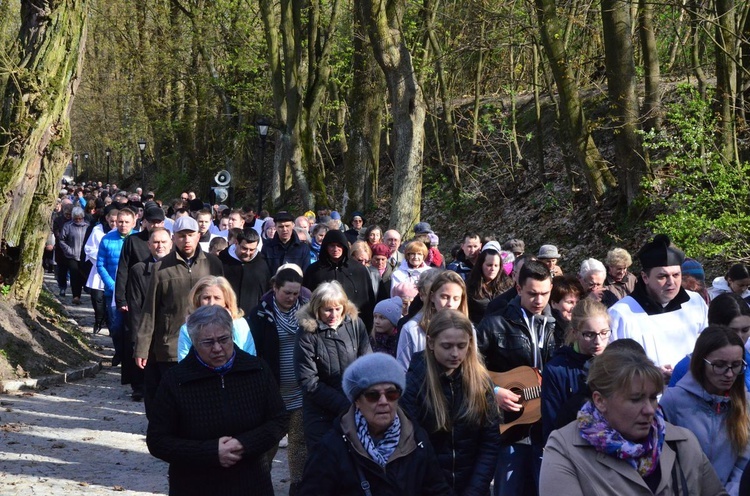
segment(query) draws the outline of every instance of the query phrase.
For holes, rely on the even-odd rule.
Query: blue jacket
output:
[[[104,284],[104,290],[105,294],[112,295],[115,290],[115,280],[118,268],[121,251],[126,237],[138,231],[132,230],[128,235],[122,236],[117,229],[113,229],[102,238],[99,248],[97,258],[97,270]]]
[[[694,434],[721,481],[731,495],[738,494],[740,480],[744,469],[748,462],[749,446],[740,455],[734,452],[725,426],[731,406],[730,397],[710,394],[697,382],[689,371],[675,386],[668,388],[662,396],[660,403],[667,421],[675,425],[686,428]]]
[[[400,405],[413,421],[417,423],[427,431],[438,458],[441,467],[448,483],[458,495],[488,495],[490,483],[494,475],[501,441],[499,430],[499,414],[489,380],[486,389],[486,394],[490,407],[490,412],[481,425],[473,425],[460,418],[464,401],[462,375],[460,369],[449,376],[442,375],[440,379],[442,390],[450,409],[452,427],[450,431],[437,431],[433,410],[427,409],[426,374],[426,364],[423,351],[415,354],[411,362],[407,376],[407,384]]]
[[[541,403],[543,431],[543,437],[545,444],[551,432],[567,423],[563,419],[571,421],[584,402],[580,400],[589,395],[589,391],[586,381],[588,372],[590,356],[576,352],[571,346],[563,346],[545,366],[542,376]],[[561,420],[564,424],[560,425]]]

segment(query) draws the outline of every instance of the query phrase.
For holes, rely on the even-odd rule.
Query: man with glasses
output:
[[[698,293],[687,291],[681,287],[681,265],[685,258],[684,253],[671,245],[667,235],[657,235],[652,241],[643,246],[636,256],[640,261],[642,271],[632,293],[619,301],[610,308],[609,313],[612,319],[613,339],[631,338],[643,346],[647,355],[661,370],[668,383],[675,364],[692,351],[699,333],[707,326],[707,305]]]

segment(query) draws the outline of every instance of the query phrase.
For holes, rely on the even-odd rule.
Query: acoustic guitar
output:
[[[508,390],[520,396],[519,402],[522,406],[521,412],[502,411],[504,423],[500,425],[500,432],[505,442],[519,435],[516,431],[523,430],[523,426],[533,424],[541,419],[541,376],[536,369],[526,366],[520,366],[504,373],[490,372],[490,376],[494,384]]]

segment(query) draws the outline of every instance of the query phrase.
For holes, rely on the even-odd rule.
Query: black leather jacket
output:
[[[516,296],[500,314],[494,315],[487,315],[476,328],[478,349],[484,357],[486,366],[490,371],[505,372],[520,366],[534,366],[533,341],[520,304],[520,297]],[[563,344],[563,336],[557,331],[554,318],[548,305],[541,315],[537,316],[533,319],[536,335],[543,343],[541,350],[541,363],[537,363],[536,367],[541,371],[544,365],[554,354],[555,350]]]

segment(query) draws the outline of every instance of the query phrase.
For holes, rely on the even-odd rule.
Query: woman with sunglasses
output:
[[[690,362],[690,370],[674,387],[668,388],[662,397],[660,403],[667,420],[675,425],[687,428],[695,434],[702,448],[730,495],[738,495],[740,478],[749,458],[750,424],[744,378],[747,365],[744,359],[743,343],[737,333],[724,326],[709,326],[699,335]]]
[[[478,354],[472,325],[465,313],[448,309],[440,312],[432,319],[427,330],[427,348],[413,356],[407,376],[407,384],[402,406],[409,416],[426,429],[447,481],[457,495],[489,495],[490,484],[495,472],[500,445],[499,422],[499,411],[494,398],[492,381]]]
[[[541,401],[543,434],[544,442],[554,429],[564,426],[558,422],[558,415],[563,412],[562,418],[568,419],[570,410],[577,412],[590,394],[586,382],[590,361],[594,357],[600,355],[608,345],[611,332],[610,327],[610,319],[605,305],[592,299],[583,299],[573,307],[565,337],[566,345],[560,348],[544,368],[542,378]]]
[[[306,466],[298,496],[339,495],[449,495],[453,494],[442,474],[433,450],[425,432],[411,421],[397,405],[405,386],[405,375],[392,356],[382,353],[373,353],[356,359],[344,372],[342,387],[352,405],[333,425],[320,444]],[[362,489],[368,485],[369,493]]]

